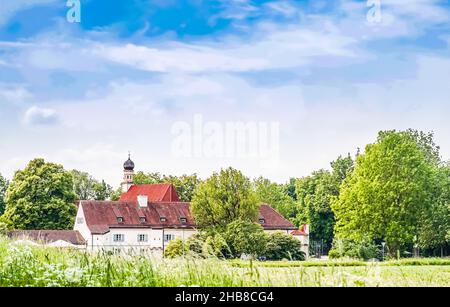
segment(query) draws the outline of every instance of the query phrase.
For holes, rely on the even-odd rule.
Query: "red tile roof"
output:
[[[297,236],[304,235],[302,236],[306,236],[309,234],[306,231],[306,226],[304,223],[300,228],[295,230],[291,232],[291,235]]]
[[[82,245],[86,244],[86,242],[78,231],[70,230],[16,230],[14,231],[8,231],[6,235],[10,238],[19,239],[27,239],[46,244],[61,240],[68,242],[75,245]]]
[[[179,202],[149,202],[147,207],[139,207],[137,201],[132,202],[126,201],[110,202],[112,201],[81,201],[80,204],[82,206],[87,225],[92,233],[97,234],[102,234],[108,232],[110,228],[143,228],[147,227],[156,228],[195,228],[195,223],[189,209],[189,203]],[[117,217],[122,217],[124,222],[118,222]],[[141,217],[145,217],[145,221],[141,221]],[[181,221],[184,218],[186,222]]]
[[[183,202],[149,202],[147,207],[139,207],[137,201],[131,202],[117,201],[119,202],[103,201],[83,201],[79,203],[82,206],[86,222],[90,230],[94,234],[103,234],[108,232],[110,228],[145,228],[149,227],[154,228],[195,228],[196,224],[190,210],[190,204]],[[268,230],[274,229],[293,230],[297,228],[267,204],[263,204],[260,208],[260,218],[264,219],[263,227]],[[123,221],[119,223],[117,217],[122,217]],[[141,221],[140,217],[145,217],[145,222]],[[181,220],[186,218],[186,222]]]
[[[292,223],[285,218],[268,204],[261,204],[260,209],[260,215],[259,220],[263,219],[264,221],[265,222],[260,224],[267,230],[273,230],[277,229],[288,230],[295,230],[296,228]]]
[[[136,201],[138,195],[147,195],[150,202],[179,202],[180,200],[174,187],[172,184],[147,184],[143,185],[135,185],[131,186],[129,190],[121,195],[120,201]]]

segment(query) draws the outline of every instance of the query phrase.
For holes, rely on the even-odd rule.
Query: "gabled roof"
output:
[[[116,202],[110,201],[83,201],[78,205],[82,206],[87,226],[93,234],[103,234],[109,232],[110,228],[195,228],[196,224],[190,210],[190,203],[182,202],[149,202],[147,207],[140,207],[137,202],[120,201]],[[267,230],[295,230],[296,227],[267,204],[263,204],[260,208],[260,218],[264,219],[264,223],[260,224]],[[145,216],[145,223],[140,219]],[[119,223],[118,217],[122,218]]]
[[[179,202],[148,202],[148,207],[140,207],[136,201],[119,201],[115,202],[111,201],[81,201],[79,205],[82,206],[87,226],[93,234],[103,234],[108,232],[112,228],[195,228],[195,222],[189,210],[189,203]],[[123,219],[121,222],[117,221],[119,216]],[[145,221],[140,220],[145,216]],[[187,220],[182,222],[182,218]]]
[[[8,231],[6,235],[10,238],[19,239],[28,239],[40,243],[46,244],[62,240],[70,243],[76,245],[82,245],[86,244],[86,242],[78,231],[72,230],[17,230],[13,231]]]
[[[136,201],[138,195],[147,195],[150,202],[179,202],[180,200],[178,196],[174,186],[171,184],[146,184],[144,185],[135,185],[131,186],[129,190],[121,195],[120,201]]]
[[[260,213],[259,218],[265,220],[260,224],[267,230],[274,230],[278,229],[283,230],[293,230],[297,229],[290,221],[285,218],[268,204],[263,203],[260,207]]]

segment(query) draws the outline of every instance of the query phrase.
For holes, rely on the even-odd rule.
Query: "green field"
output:
[[[377,263],[367,263],[355,261],[264,262],[225,261],[216,259],[197,259],[193,258],[172,260],[152,260],[142,256],[114,256],[103,254],[93,255],[78,251],[64,250],[19,244],[3,239],[0,242],[0,286],[48,286],[52,287],[63,286],[73,286],[77,287],[92,286],[154,286],[158,287],[171,286],[450,286],[450,259],[407,259],[400,261]]]

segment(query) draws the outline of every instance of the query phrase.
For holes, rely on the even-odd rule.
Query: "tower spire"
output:
[[[125,193],[128,191],[133,184],[134,174],[134,169],[135,165],[133,161],[131,159],[131,154],[129,150],[128,153],[128,160],[126,161],[125,162],[123,166],[124,170],[124,175],[122,185],[122,192]]]

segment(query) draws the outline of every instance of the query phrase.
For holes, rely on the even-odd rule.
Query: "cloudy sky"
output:
[[[449,1],[427,0],[337,1],[163,0],[81,0],[81,23],[68,23],[66,0],[0,0],[0,173],[10,178],[17,169],[23,168],[30,159],[38,157],[63,164],[66,168],[83,170],[116,186],[121,180],[121,165],[130,150],[138,170],[176,174],[198,172],[203,178],[222,167],[235,166],[251,177],[262,175],[280,182],[307,174],[316,169],[325,168],[339,155],[354,154],[357,148],[374,141],[379,130],[414,128],[434,132],[445,159],[450,159],[450,8]],[[220,141],[219,131],[226,131],[226,123],[279,124],[278,136],[270,139],[277,159],[265,160],[263,149],[252,157],[199,154],[178,155],[174,147],[178,136],[174,128],[181,123],[188,127],[198,146],[207,146],[212,137]],[[201,118],[204,125],[198,129],[195,119]],[[207,128],[208,123],[214,123],[212,130]]]

